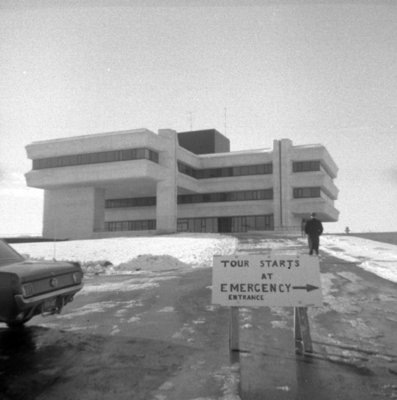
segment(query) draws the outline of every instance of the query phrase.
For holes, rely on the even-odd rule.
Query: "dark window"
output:
[[[268,215],[244,216],[217,217],[205,218],[207,217],[199,218],[192,218],[178,219],[177,224],[177,230],[180,232],[245,232],[249,230],[274,230],[274,218],[272,213]]]
[[[0,240],[0,266],[2,265],[6,265],[12,262],[17,262],[22,261],[25,259],[15,251],[12,247],[8,245],[9,244]]]
[[[158,163],[158,153],[146,148],[140,148],[138,149],[128,149],[111,151],[92,153],[86,153],[62,156],[45,158],[33,160],[33,169],[35,170],[39,169],[52,168],[80,165],[100,163],[141,159],[146,159]]]
[[[300,198],[316,198],[321,197],[321,191],[320,187],[304,187],[300,188],[294,188],[293,191],[293,196],[295,199]]]
[[[151,230],[156,230],[156,220],[135,220],[133,221],[109,221],[105,223],[105,230],[113,232],[116,231],[128,231]]]
[[[228,167],[217,168],[201,169],[195,169],[182,162],[178,162],[178,172],[188,175],[197,179],[207,179],[223,177],[242,176],[254,175],[269,174],[273,174],[273,168],[272,163],[264,164],[242,166]]]
[[[178,195],[177,200],[178,204],[204,203],[211,202],[220,202],[241,201],[264,200],[269,200],[273,199],[273,189],[265,189],[263,190],[244,191],[212,193],[198,194]]]
[[[110,199],[106,200],[105,204],[105,208],[121,208],[136,207],[155,206],[156,204],[156,197],[141,197],[137,198],[130,198],[114,199]]]
[[[320,171],[320,161],[316,160],[312,160],[310,161],[305,161],[293,162],[293,172],[305,172],[316,171]]]

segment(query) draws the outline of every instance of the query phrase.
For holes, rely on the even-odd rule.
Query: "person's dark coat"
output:
[[[321,221],[315,218],[312,218],[306,222],[305,229],[305,233],[310,236],[315,237],[316,237],[320,236],[323,232],[323,227]]]

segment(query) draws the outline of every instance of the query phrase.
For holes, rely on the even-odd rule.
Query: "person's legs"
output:
[[[313,253],[313,240],[311,236],[309,234],[308,238],[309,254],[312,255]]]
[[[319,237],[316,236],[312,238],[312,243],[313,249],[316,253],[318,256],[319,252]]]

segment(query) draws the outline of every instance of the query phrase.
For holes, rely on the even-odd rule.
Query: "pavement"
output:
[[[355,263],[348,263],[332,257],[320,250],[320,267],[324,302],[321,308],[308,308],[308,313],[314,353],[302,355],[295,354],[295,344],[293,338],[293,310],[288,308],[240,309],[240,340],[239,353],[240,375],[240,396],[242,400],[315,399],[323,400],[386,399],[397,399],[397,305],[396,284],[378,277],[360,268]],[[302,241],[298,241],[296,251],[306,251]]]

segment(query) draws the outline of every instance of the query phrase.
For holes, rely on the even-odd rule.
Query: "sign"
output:
[[[321,284],[318,258],[310,255],[270,254],[263,254],[223,256],[214,256],[213,262],[212,291],[212,303],[227,306],[291,306],[295,307],[322,306]]]

